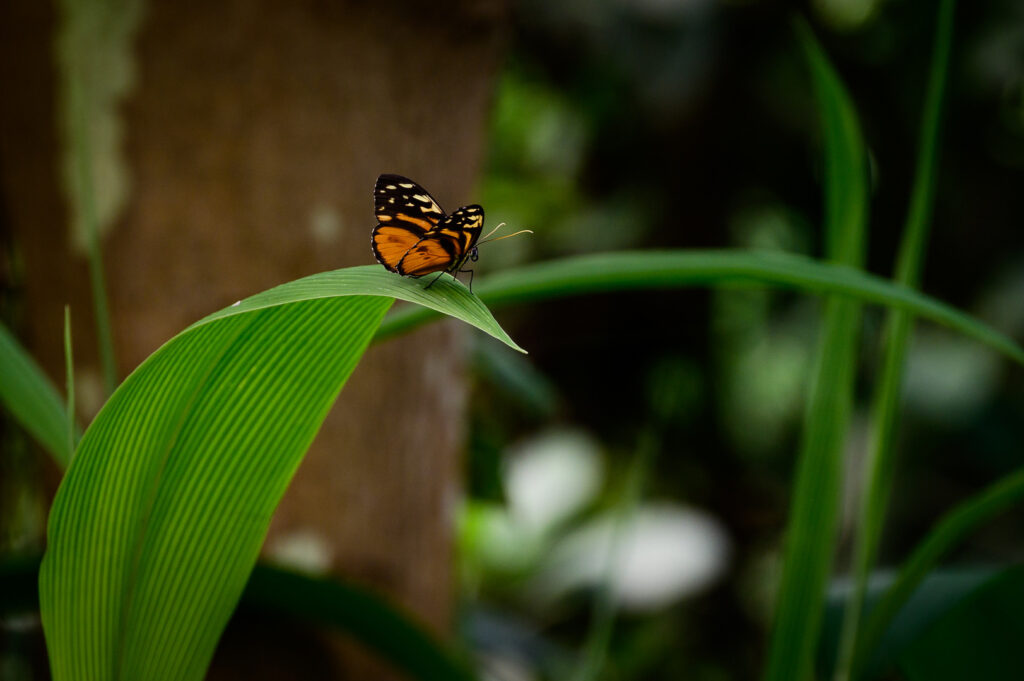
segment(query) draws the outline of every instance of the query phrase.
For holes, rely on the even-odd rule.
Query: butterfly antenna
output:
[[[533,230],[528,229],[524,229],[508,235],[491,239],[485,239],[478,242],[480,244],[491,241],[495,241],[510,238],[522,234],[527,233],[532,234]]]
[[[502,227],[507,223],[501,222],[487,235],[482,239],[480,243],[486,241]]]

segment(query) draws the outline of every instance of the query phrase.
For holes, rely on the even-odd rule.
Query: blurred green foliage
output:
[[[631,2],[582,5],[518,2],[512,51],[497,90],[489,164],[480,190],[489,215],[537,232],[504,254],[488,252],[481,266],[496,270],[513,263],[616,248],[714,247],[767,248],[818,256],[822,252],[820,144],[814,103],[789,27],[788,7],[762,2]],[[554,391],[555,411],[541,410],[501,386],[513,383],[484,370],[474,392],[470,500],[486,498],[492,513],[502,509],[503,469],[517,454],[501,443],[522,441],[553,426],[580,429],[602,444],[608,470],[622,472],[650,412],[644,376],[668,365],[687,366],[687,406],[660,431],[648,495],[669,497],[705,509],[723,523],[735,547],[730,566],[715,586],[659,613],[637,618],[626,615],[612,637],[607,678],[753,678],[761,669],[778,566],[778,536],[784,520],[820,305],[802,296],[779,292],[718,290],[710,294],[674,292],[639,299],[617,295],[546,304],[511,314],[510,328],[531,348],[529,371]],[[923,290],[973,312],[1018,339],[1024,332],[1024,234],[1017,229],[1024,206],[1019,187],[1024,167],[1024,59],[1024,19],[1012,1],[960,6],[945,109],[947,123]],[[897,564],[944,510],[1017,466],[1024,401],[1019,370],[960,338],[926,328],[916,330],[909,351],[899,431],[900,465],[879,559],[883,566]],[[858,109],[870,155],[871,205],[868,269],[890,277],[911,188],[936,5],[926,0],[838,2],[815,0],[805,8]],[[539,614],[509,594],[507,576],[477,573],[467,594],[468,609],[499,607],[511,620],[569,651],[582,646],[589,615],[587,597]],[[880,370],[881,316],[869,309],[863,329],[844,494],[861,489],[856,471],[866,444],[869,396]],[[1013,560],[1022,539],[1019,511],[978,531],[954,557],[957,565]],[[596,498],[591,515],[614,503],[610,488]],[[844,534],[837,570],[846,571],[849,537]],[[839,521],[845,534],[853,520],[849,506]]]

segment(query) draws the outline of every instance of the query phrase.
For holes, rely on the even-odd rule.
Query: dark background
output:
[[[790,25],[796,10],[808,17],[853,98],[870,152],[872,179],[868,269],[891,277],[910,194],[935,21],[934,2],[895,1],[844,5],[871,9],[861,18],[845,19],[839,3],[695,2],[520,3],[499,90],[482,197],[490,218],[537,230],[513,246],[511,241],[482,249],[481,270],[571,254],[623,248],[774,248],[821,256],[821,141],[810,83]],[[651,394],[665,373],[678,378],[671,419],[656,428],[658,445],[645,495],[703,509],[723,523],[733,546],[728,566],[711,587],[651,613],[625,615],[612,640],[612,678],[754,678],[760,669],[770,618],[767,593],[778,570],[778,540],[785,523],[807,373],[816,331],[818,301],[791,293],[695,290],[605,295],[542,304],[502,316],[559,399],[550,413],[539,416],[483,378],[472,395],[475,440],[470,459],[472,491],[481,498],[500,498],[501,460],[493,445],[556,426],[582,429],[600,443],[611,472],[596,509],[611,505],[640,435],[654,423]],[[1024,331],[1024,272],[1021,183],[1024,160],[1024,7],[1018,2],[961,3],[957,10],[932,233],[924,265],[923,291],[971,312],[1018,338]],[[1019,371],[986,350],[929,324],[918,324],[908,369],[893,502],[881,549],[881,565],[895,566],[945,509],[1020,464],[1019,427],[1024,411]],[[868,401],[879,369],[880,310],[867,309],[850,457],[856,462],[866,447]],[[952,561],[956,566],[1020,559],[1019,512],[982,529]],[[570,649],[578,647],[586,629],[590,602],[579,594],[556,610],[533,613],[530,628]],[[483,603],[499,602],[509,612],[528,610],[498,574],[485,583]],[[849,510],[837,573],[846,572]]]

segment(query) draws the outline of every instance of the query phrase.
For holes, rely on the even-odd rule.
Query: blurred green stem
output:
[[[873,405],[873,424],[872,444],[864,462],[865,489],[861,498],[853,553],[854,587],[845,610],[834,677],[836,681],[847,681],[851,678],[853,659],[868,580],[876,556],[891,493],[896,426],[906,353],[913,325],[913,317],[909,312],[893,309],[888,312],[884,334],[885,344],[882,371]],[[938,12],[933,56],[921,124],[916,176],[895,275],[896,282],[915,288],[919,282],[934,202],[941,113],[952,39],[955,0],[942,0]]]
[[[591,622],[580,666],[571,677],[572,681],[596,681],[604,668],[614,626],[615,614],[615,576],[628,526],[633,517],[654,460],[659,440],[655,426],[649,425],[641,432],[636,453],[631,463],[621,498],[616,510],[604,564],[604,576],[594,596]]]
[[[75,393],[74,389],[73,356],[70,310],[70,306],[65,305],[64,330],[65,367],[66,375],[66,400],[68,448],[66,461],[70,462],[75,450],[76,444]]]
[[[93,173],[89,118],[86,103],[87,94],[83,75],[76,68],[66,75],[68,82],[68,113],[72,118],[72,149],[75,159],[75,168],[81,193],[82,216],[87,235],[90,282],[105,393],[109,397],[116,387],[116,364],[101,248],[99,238],[98,221]]]

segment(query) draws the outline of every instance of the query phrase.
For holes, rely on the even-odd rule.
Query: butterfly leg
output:
[[[459,273],[463,273],[467,272],[470,274],[470,278],[468,286],[470,293],[472,293],[472,286],[474,270],[470,269],[468,270],[459,270]]]
[[[437,277],[428,284],[423,290],[427,290],[432,286],[443,276],[444,272],[443,271],[439,273],[438,277]]]

